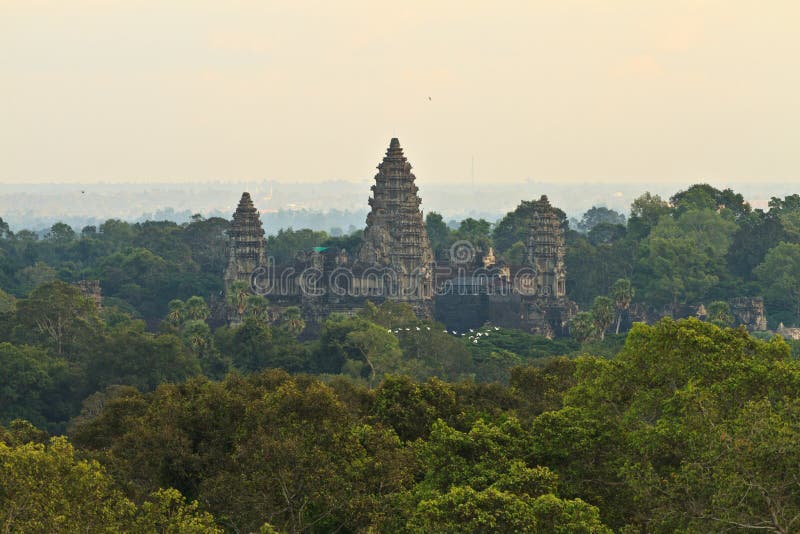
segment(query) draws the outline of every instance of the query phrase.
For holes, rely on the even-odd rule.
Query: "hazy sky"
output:
[[[800,3],[795,0],[737,1],[560,0],[511,2],[410,0],[380,1],[157,0],[0,0],[0,182],[41,181],[125,181],[278,179],[283,181],[370,180],[391,136],[399,137],[420,181],[441,182],[469,179],[473,157],[476,181],[553,180],[592,181],[800,181]]]

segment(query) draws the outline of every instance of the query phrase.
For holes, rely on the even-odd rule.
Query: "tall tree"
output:
[[[617,314],[617,321],[615,333],[619,335],[621,321],[623,312],[629,309],[635,294],[635,290],[630,280],[626,278],[616,280],[611,289],[611,298],[613,299]]]
[[[794,322],[800,321],[800,264],[800,244],[786,243],[780,243],[766,254],[763,262],[754,269],[754,273],[764,289],[765,298],[772,309],[788,311]]]
[[[607,330],[613,322],[614,318],[614,302],[611,298],[603,296],[599,296],[595,298],[591,308],[591,314],[600,339],[603,340]]]
[[[594,206],[583,214],[577,225],[577,230],[584,233],[587,233],[600,224],[619,225],[626,225],[626,219],[624,215],[612,209],[605,207]]]
[[[570,335],[579,342],[583,343],[592,339],[599,335],[594,317],[590,312],[580,312],[571,320],[569,327]]]
[[[54,355],[73,360],[83,357],[82,350],[95,346],[103,326],[95,303],[84,297],[77,288],[59,281],[55,281],[40,286],[33,291],[28,298],[17,302],[17,315],[20,326],[18,336],[25,340],[48,347]]]

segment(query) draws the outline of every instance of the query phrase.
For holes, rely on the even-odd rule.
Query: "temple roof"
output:
[[[393,160],[397,160],[406,161],[398,138],[392,138],[390,142],[389,148],[387,149],[385,159],[384,157],[384,162]]]
[[[243,192],[236,211],[248,211],[255,210],[255,208],[250,195],[249,192]]]

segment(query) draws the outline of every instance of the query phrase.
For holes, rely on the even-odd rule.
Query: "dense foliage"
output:
[[[515,367],[507,385],[385,375],[371,387],[343,376],[326,380],[274,370],[229,375],[220,382],[198,377],[145,392],[129,387],[111,387],[90,398],[70,427],[70,439],[52,438],[26,423],[16,422],[0,433],[0,522],[6,530],[70,530],[70,525],[90,525],[89,532],[131,528],[141,531],[321,532],[340,531],[435,532],[480,531],[513,532],[639,532],[797,531],[800,502],[795,474],[800,466],[800,365],[783,339],[757,340],[741,329],[724,329],[692,319],[676,321],[666,319],[653,326],[636,325],[617,357],[552,358],[537,367]]]
[[[668,203],[647,193],[635,201],[628,219],[604,208],[591,209],[568,234],[570,295],[585,309],[571,322],[571,338],[552,340],[489,324],[466,332],[446,331],[442,324],[418,319],[406,305],[368,305],[354,316],[331,314],[314,337],[301,335],[306,326],[298,308],[275,308],[270,301],[235,286],[228,303],[238,316],[238,324],[226,325],[211,313],[220,296],[227,221],[197,217],[185,225],[112,221],[77,232],[58,223],[44,237],[0,225],[0,513],[1,532],[627,532],[800,531],[800,362],[800,343],[732,327],[731,296],[764,294],[771,323],[797,324],[800,309],[800,196],[772,200],[769,211],[752,211],[738,194],[700,185],[674,195]],[[490,247],[509,262],[520,252],[532,206],[525,202],[495,225],[470,218],[453,227],[429,211],[426,223],[432,242],[441,256],[455,241],[470,240],[483,253]],[[297,247],[335,246],[354,250],[359,237],[289,229],[269,238],[270,248],[288,261]],[[634,306],[671,309],[704,302],[707,321],[666,319],[624,331],[621,318]],[[70,282],[99,278],[106,297],[101,308]]]
[[[770,200],[768,210],[752,209],[739,194],[700,183],[673,195],[668,201],[647,193],[634,200],[628,217],[604,207],[593,207],[571,224],[559,209],[567,240],[567,296],[588,308],[597,296],[609,296],[615,281],[628,278],[635,289],[635,302],[660,312],[677,312],[685,305],[707,304],[741,296],[766,296],[770,327],[800,323],[800,299],[794,283],[800,270],[797,249],[800,244],[800,194]],[[60,222],[41,235],[28,230],[13,232],[0,220],[0,312],[12,296],[22,297],[43,283],[57,279],[67,282],[98,278],[107,300],[155,325],[166,312],[169,301],[199,295],[207,299],[221,295],[221,274],[226,266],[225,233],[229,224],[225,219],[196,216],[187,224],[151,221],[133,224],[113,219],[78,231]],[[454,242],[467,240],[483,255],[492,247],[501,260],[514,264],[522,263],[533,203],[525,201],[497,222],[468,218],[450,227],[439,213],[427,212],[425,226],[438,259],[445,259]],[[292,261],[298,251],[319,247],[339,247],[354,253],[360,243],[360,232],[334,237],[322,231],[287,228],[267,237],[268,252],[280,263]]]

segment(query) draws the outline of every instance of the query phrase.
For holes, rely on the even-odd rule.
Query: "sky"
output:
[[[542,181],[630,183],[800,181],[800,2],[792,0],[747,1],[561,0],[545,1],[327,0],[318,2],[253,0],[0,0],[0,183],[39,182],[133,182],[277,180],[292,182],[371,179],[391,137],[399,137],[419,179],[429,183]]]

